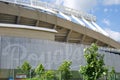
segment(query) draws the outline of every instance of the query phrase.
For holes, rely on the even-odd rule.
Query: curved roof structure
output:
[[[86,44],[88,45],[94,42],[95,43],[96,43],[100,46],[106,47],[119,48],[120,50],[120,43],[117,42],[109,37],[109,35],[95,22],[96,20],[95,16],[90,15],[83,12],[78,11],[68,8],[61,6],[52,5],[45,3],[41,2],[38,0],[0,0],[0,23],[4,23],[24,25],[36,27],[40,27],[52,29],[54,29],[58,32],[55,35],[55,41],[65,42],[74,43]]]

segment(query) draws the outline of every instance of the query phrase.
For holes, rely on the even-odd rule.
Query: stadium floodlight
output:
[[[57,14],[57,12],[50,9],[44,8],[45,7],[36,6],[33,5],[29,7],[34,7],[38,9],[40,9],[44,11],[49,12],[55,14]]]
[[[72,18],[80,24],[80,25],[85,26],[85,23],[82,22],[81,19],[79,19],[73,15],[71,15]]]
[[[59,17],[65,18],[67,20],[71,21],[71,18],[63,13],[61,12],[60,12],[57,14],[61,16]]]
[[[99,32],[107,36],[109,36],[109,34],[102,29],[99,25],[92,21],[92,24],[97,28],[98,32]]]
[[[83,21],[85,22],[86,26],[87,27],[95,31],[97,31],[97,30],[91,23],[86,20],[87,19],[82,18]]]

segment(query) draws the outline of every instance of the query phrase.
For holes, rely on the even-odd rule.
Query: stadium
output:
[[[105,61],[106,65],[115,67],[116,72],[120,72],[120,63],[119,65],[120,57],[120,43],[110,38],[108,33],[105,32],[96,22],[96,17],[90,14],[62,6],[55,5],[46,3],[39,0],[0,0],[0,69],[4,69],[0,71],[0,78],[6,78],[10,76],[13,72],[10,75],[10,71],[18,66],[19,66],[25,61],[26,61],[30,62],[33,67],[36,67],[38,63],[40,63],[44,64],[46,69],[57,69],[57,68],[62,61],[67,60],[71,60],[73,63],[72,70],[78,70],[79,68],[79,64],[84,65],[85,63],[84,59],[83,58],[83,49],[87,47],[89,45],[95,42],[98,46],[102,46],[101,47],[99,51],[104,54],[105,54]]]

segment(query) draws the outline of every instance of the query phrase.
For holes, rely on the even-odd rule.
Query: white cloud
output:
[[[97,4],[97,0],[56,0],[56,4],[62,5],[61,4],[64,6],[75,9],[85,11],[89,10]]]
[[[113,9],[109,8],[104,8],[103,12],[104,10],[104,13],[108,13],[106,14],[111,13],[115,13],[119,12],[119,9],[117,8]]]
[[[106,8],[105,7],[104,12],[108,12],[108,9]]]
[[[64,0],[55,0],[55,4],[59,5],[63,5]]]
[[[103,19],[103,21],[102,21],[105,25],[110,26],[110,21],[107,19]]]
[[[53,4],[53,3],[59,5],[61,5],[71,8],[84,11],[93,10],[91,9],[95,8],[96,4],[97,5],[99,4],[97,3],[107,5],[120,4],[120,0],[41,0],[44,1],[49,2]],[[109,10],[105,9],[103,10],[106,12]],[[111,11],[110,9],[109,11]],[[116,11],[117,13],[117,10]]]
[[[105,5],[116,5],[120,4],[120,0],[104,0],[103,3]]]
[[[105,30],[109,35],[111,38],[119,42],[120,42],[120,32],[113,31],[110,29],[105,29]]]

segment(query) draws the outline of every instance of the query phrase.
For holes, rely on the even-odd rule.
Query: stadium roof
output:
[[[40,0],[4,0],[0,0],[1,1],[4,3],[8,3],[6,4],[1,4],[1,17],[0,15],[1,19],[0,22],[5,23],[21,24],[26,25],[42,27],[56,29],[58,32],[55,37],[56,41],[68,42],[77,43],[90,44],[94,42],[98,44],[103,46],[119,48],[120,45],[115,41],[110,38],[109,37],[108,33],[105,32],[95,21],[96,21],[96,17],[86,13],[79,11],[74,10],[66,7],[61,6],[53,5],[39,1]],[[14,6],[8,5],[9,3],[13,5],[14,3]],[[3,8],[8,8],[9,6],[9,10],[6,9],[6,10]],[[92,30],[89,30],[90,29]]]

